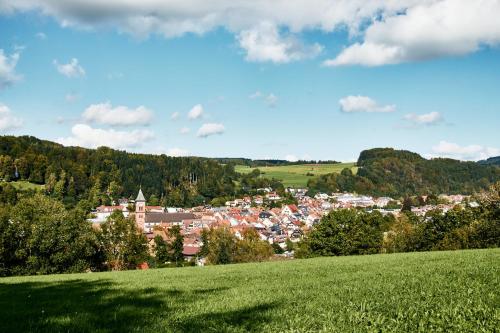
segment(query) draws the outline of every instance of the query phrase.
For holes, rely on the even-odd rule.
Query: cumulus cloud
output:
[[[390,16],[380,21],[376,21],[367,28],[364,34],[364,40],[349,46],[340,53],[336,58],[325,61],[326,66],[355,65],[374,66],[424,60],[446,56],[459,56],[474,52],[484,46],[497,46],[500,42],[500,21],[497,16],[500,11],[500,1],[496,0],[474,1],[458,0],[427,1],[408,7],[403,14]]]
[[[190,128],[186,127],[184,127],[179,130],[180,134],[186,134],[190,133]]]
[[[3,49],[0,49],[0,90],[5,88],[11,85],[22,78],[20,75],[16,74],[15,69],[20,56],[19,52],[16,52],[10,55],[6,55]]]
[[[175,157],[188,156],[189,156],[189,151],[185,149],[174,147],[176,148],[171,148],[167,150],[167,155]]]
[[[105,146],[117,149],[124,149],[140,147],[144,143],[153,139],[155,135],[150,130],[119,131],[112,129],[106,129],[94,128],[86,124],[75,124],[71,130],[72,134],[70,137],[62,138],[58,138],[56,141],[66,146],[78,146],[90,148],[96,148],[100,146]]]
[[[58,71],[60,73],[65,76],[69,78],[76,78],[85,76],[85,72],[84,68],[80,65],[79,64],[78,59],[74,58],[72,58],[70,62],[66,64],[59,64],[57,60],[54,60],[53,63]]]
[[[124,106],[119,106],[113,107],[110,102],[90,105],[81,116],[85,121],[114,126],[125,126],[144,125],[148,125],[152,122],[153,115],[152,111],[143,106],[140,106],[134,109]]]
[[[0,103],[0,132],[4,133],[19,128],[23,125],[23,120],[12,115],[12,113],[9,107],[5,105]]]
[[[262,97],[262,93],[260,91],[256,91],[248,96],[250,97],[248,98],[252,99],[256,99]]]
[[[431,113],[421,114],[417,114],[411,113],[404,116],[404,119],[417,126],[420,125],[434,125],[439,123],[443,121],[443,119],[442,115],[438,112],[429,112]]]
[[[192,120],[200,118],[203,114],[204,110],[202,105],[200,104],[196,104],[188,113],[188,119],[190,119]]]
[[[315,57],[322,51],[323,47],[316,43],[312,45],[306,45],[297,38],[293,36],[282,36],[275,24],[268,23],[262,23],[257,26],[250,29],[241,31],[238,36],[239,45],[246,51],[246,60],[254,62],[261,62],[270,61],[276,63],[283,63]]]
[[[495,156],[500,156],[500,148],[488,147],[474,144],[465,146],[461,146],[458,144],[445,141],[440,141],[438,145],[433,146],[432,149],[436,156],[458,159],[463,160],[480,160]]]
[[[172,119],[170,120],[176,120],[180,117],[180,113],[178,112],[174,112],[175,113],[172,113],[170,118]]]
[[[350,95],[339,100],[340,108],[342,112],[350,113],[355,112],[378,112],[383,113],[392,112],[396,111],[396,105],[379,105],[376,101],[369,97],[360,95],[354,96],[355,95]]]
[[[296,162],[298,161],[298,157],[297,156],[292,154],[289,154],[285,156],[285,160],[289,161],[290,162]]]
[[[197,132],[197,136],[200,137],[204,138],[212,135],[221,134],[225,131],[225,128],[223,124],[217,123],[206,123],[201,126]]]

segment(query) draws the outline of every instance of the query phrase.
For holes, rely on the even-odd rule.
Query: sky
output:
[[[0,0],[0,135],[31,135],[70,146],[74,145],[92,148],[106,146],[127,151],[182,156],[230,157],[355,161],[362,150],[377,147],[390,147],[414,151],[426,157],[448,157],[465,160],[479,160],[500,154],[500,0],[402,0],[398,1],[326,0],[213,0],[134,1],[130,0]]]

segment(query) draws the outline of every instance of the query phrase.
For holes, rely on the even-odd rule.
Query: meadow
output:
[[[500,249],[443,252],[412,253],[343,257],[334,257],[247,264],[133,271],[4,278],[0,279],[0,332],[342,332],[495,332],[500,326]]]
[[[15,181],[9,182],[7,183],[9,184],[16,188],[16,189],[21,191],[30,190],[42,190],[46,187],[43,185],[35,184],[27,181],[21,180],[17,181]],[[2,181],[2,183],[6,183],[4,182]]]
[[[306,187],[308,179],[324,174],[331,173],[340,173],[345,168],[350,168],[356,174],[357,168],[353,162],[348,163],[328,164],[309,164],[293,165],[279,166],[257,167],[263,173],[262,177],[270,178],[275,178],[282,181],[283,185],[286,187],[297,187],[295,188]],[[249,167],[244,165],[236,165],[235,170],[240,173],[249,173],[256,168]]]

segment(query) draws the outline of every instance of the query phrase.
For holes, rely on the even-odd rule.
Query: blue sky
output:
[[[294,7],[278,0],[270,7],[269,2],[257,1],[250,7],[246,1],[227,2],[222,0],[212,6],[198,1],[141,4],[137,2],[113,0],[103,8],[98,1],[67,1],[64,6],[54,1],[0,1],[0,134],[30,135],[71,145],[94,147],[100,145],[140,152],[219,157],[355,160],[361,150],[374,147],[394,147],[418,152],[427,157],[440,156],[476,160],[500,154],[499,116],[500,112],[500,24],[493,14],[500,11],[500,1],[486,1],[480,11],[468,2],[457,0],[402,1],[396,9],[392,2],[374,1],[369,9],[362,1],[317,1],[315,10],[300,0]]]

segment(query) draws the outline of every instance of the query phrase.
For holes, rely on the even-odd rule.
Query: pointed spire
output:
[[[136,200],[134,201],[139,202],[145,202],[146,200],[144,196],[142,191],[142,187],[141,187],[138,194]]]

